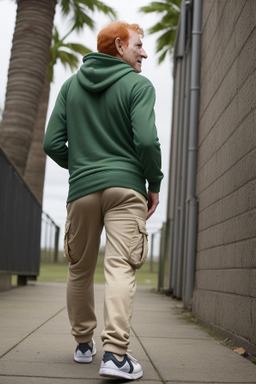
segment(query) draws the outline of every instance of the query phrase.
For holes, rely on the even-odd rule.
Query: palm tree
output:
[[[57,0],[17,0],[17,10],[16,23],[9,69],[6,96],[6,100],[2,123],[0,126],[0,145],[6,154],[23,177],[25,171],[29,150],[33,137],[33,131],[37,115],[38,107],[46,75],[53,27],[53,22]],[[109,7],[105,5],[99,0],[60,0],[59,3],[64,16],[70,15],[72,30],[76,29],[79,30],[86,24],[91,28],[95,25],[88,13],[98,10],[109,16],[114,16],[115,12]]]
[[[155,33],[163,32],[157,39],[156,52],[159,53],[158,62],[161,63],[166,57],[167,53],[172,54],[175,38],[177,28],[181,9],[181,0],[163,0],[161,1],[157,1],[151,2],[148,6],[140,7],[139,11],[147,14],[150,13],[156,13],[163,14],[162,19],[148,30],[151,35]]]
[[[25,167],[27,154],[31,143],[34,124],[37,114],[38,105],[43,85],[47,70],[49,52],[51,41],[53,20],[55,12],[56,0],[49,0],[46,7],[44,0],[17,0],[17,12],[15,29],[8,75],[8,80],[5,105],[2,122],[0,128],[0,145],[10,159],[23,175]]]
[[[43,189],[44,185],[45,165],[46,156],[42,149],[48,105],[50,90],[50,85],[53,80],[54,66],[59,59],[64,66],[73,70],[77,68],[80,62],[80,60],[75,53],[82,55],[88,54],[91,50],[83,45],[75,43],[69,43],[65,41],[72,31],[73,29],[69,32],[61,39],[58,31],[56,27],[54,27],[52,42],[50,50],[50,58],[48,66],[48,70],[40,100],[38,111],[37,118],[33,132],[33,137],[28,156],[24,176],[24,178],[40,204],[42,204]]]

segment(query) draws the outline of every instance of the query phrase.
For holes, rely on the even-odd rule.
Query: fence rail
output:
[[[48,214],[44,212],[42,212],[41,233],[41,262],[48,263],[52,263],[52,262],[56,263],[58,262],[59,250],[59,236],[60,228],[59,228]]]

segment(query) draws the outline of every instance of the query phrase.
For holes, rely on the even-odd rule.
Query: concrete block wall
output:
[[[254,352],[256,351],[256,0],[203,0],[201,67],[198,168],[197,181],[197,194],[199,202],[198,233],[195,289],[193,299],[193,312],[200,320]]]

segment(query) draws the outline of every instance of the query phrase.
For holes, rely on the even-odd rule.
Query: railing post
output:
[[[159,261],[158,280],[158,291],[160,291],[161,292],[164,288],[164,272],[165,265],[164,244],[164,240],[166,225],[166,223],[163,223],[161,230],[160,244],[159,249]]]
[[[150,272],[153,272],[153,256],[154,242],[154,238],[155,234],[154,232],[151,236],[151,245],[150,260]]]
[[[57,263],[58,262],[58,258],[59,242],[59,234],[60,230],[59,226],[56,226],[55,229],[55,236],[54,253],[54,263]]]

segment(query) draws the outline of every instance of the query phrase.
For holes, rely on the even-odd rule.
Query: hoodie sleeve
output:
[[[67,135],[66,112],[66,104],[64,88],[65,90],[65,83],[59,93],[53,110],[49,120],[44,140],[43,147],[45,153],[55,161],[59,165],[64,168],[68,169],[68,158]]]
[[[136,150],[142,165],[144,172],[144,176],[149,185],[148,189],[152,192],[159,193],[161,181],[163,177],[163,173],[161,171],[161,153],[160,146],[155,125],[155,114],[154,110],[155,98],[155,91],[153,85],[147,85],[135,94],[132,101],[131,112],[131,119],[133,134],[133,138]]]

